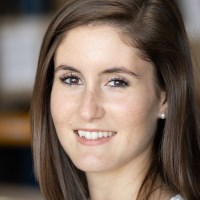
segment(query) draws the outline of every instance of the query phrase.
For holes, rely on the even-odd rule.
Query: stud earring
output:
[[[165,113],[161,113],[160,116],[161,119],[166,119],[166,114]]]

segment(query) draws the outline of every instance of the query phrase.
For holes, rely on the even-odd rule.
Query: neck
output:
[[[137,198],[137,195],[148,170],[150,161],[149,161],[146,156],[145,158],[141,160],[138,162],[133,161],[130,163],[124,165],[114,170],[109,170],[102,172],[90,172],[86,173],[90,194],[91,200],[114,200],[112,199],[119,200],[124,199],[129,200],[133,200]]]

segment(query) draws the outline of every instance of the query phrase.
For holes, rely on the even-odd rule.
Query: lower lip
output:
[[[114,135],[109,137],[105,137],[93,140],[91,139],[86,139],[85,137],[81,137],[77,135],[76,135],[78,142],[83,145],[87,146],[91,146],[102,145],[109,142],[114,136]]]

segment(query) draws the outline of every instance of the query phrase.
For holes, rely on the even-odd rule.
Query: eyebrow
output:
[[[56,73],[56,72],[60,70],[64,70],[73,71],[73,72],[82,73],[80,71],[73,67],[65,65],[58,65],[60,66],[56,67],[54,72]]]
[[[112,67],[114,68],[107,69],[100,73],[103,74],[118,73],[125,73],[131,75],[135,77],[135,76],[139,76],[139,75],[133,72],[125,67]]]
[[[107,69],[99,73],[101,75],[105,74],[120,73],[125,73],[135,77],[139,76],[139,75],[133,72],[125,67],[113,67],[109,69]],[[80,73],[81,73],[80,71],[75,68],[71,66],[63,65],[61,65],[55,68],[55,73],[60,70],[66,70],[75,72]]]

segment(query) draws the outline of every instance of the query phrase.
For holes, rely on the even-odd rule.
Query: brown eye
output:
[[[117,79],[111,79],[106,85],[110,86],[111,87],[120,88],[124,88],[129,86],[128,81],[127,81],[123,79],[115,78]]]
[[[63,83],[70,86],[75,85],[82,85],[82,82],[78,76],[74,75],[63,75],[60,79]]]

